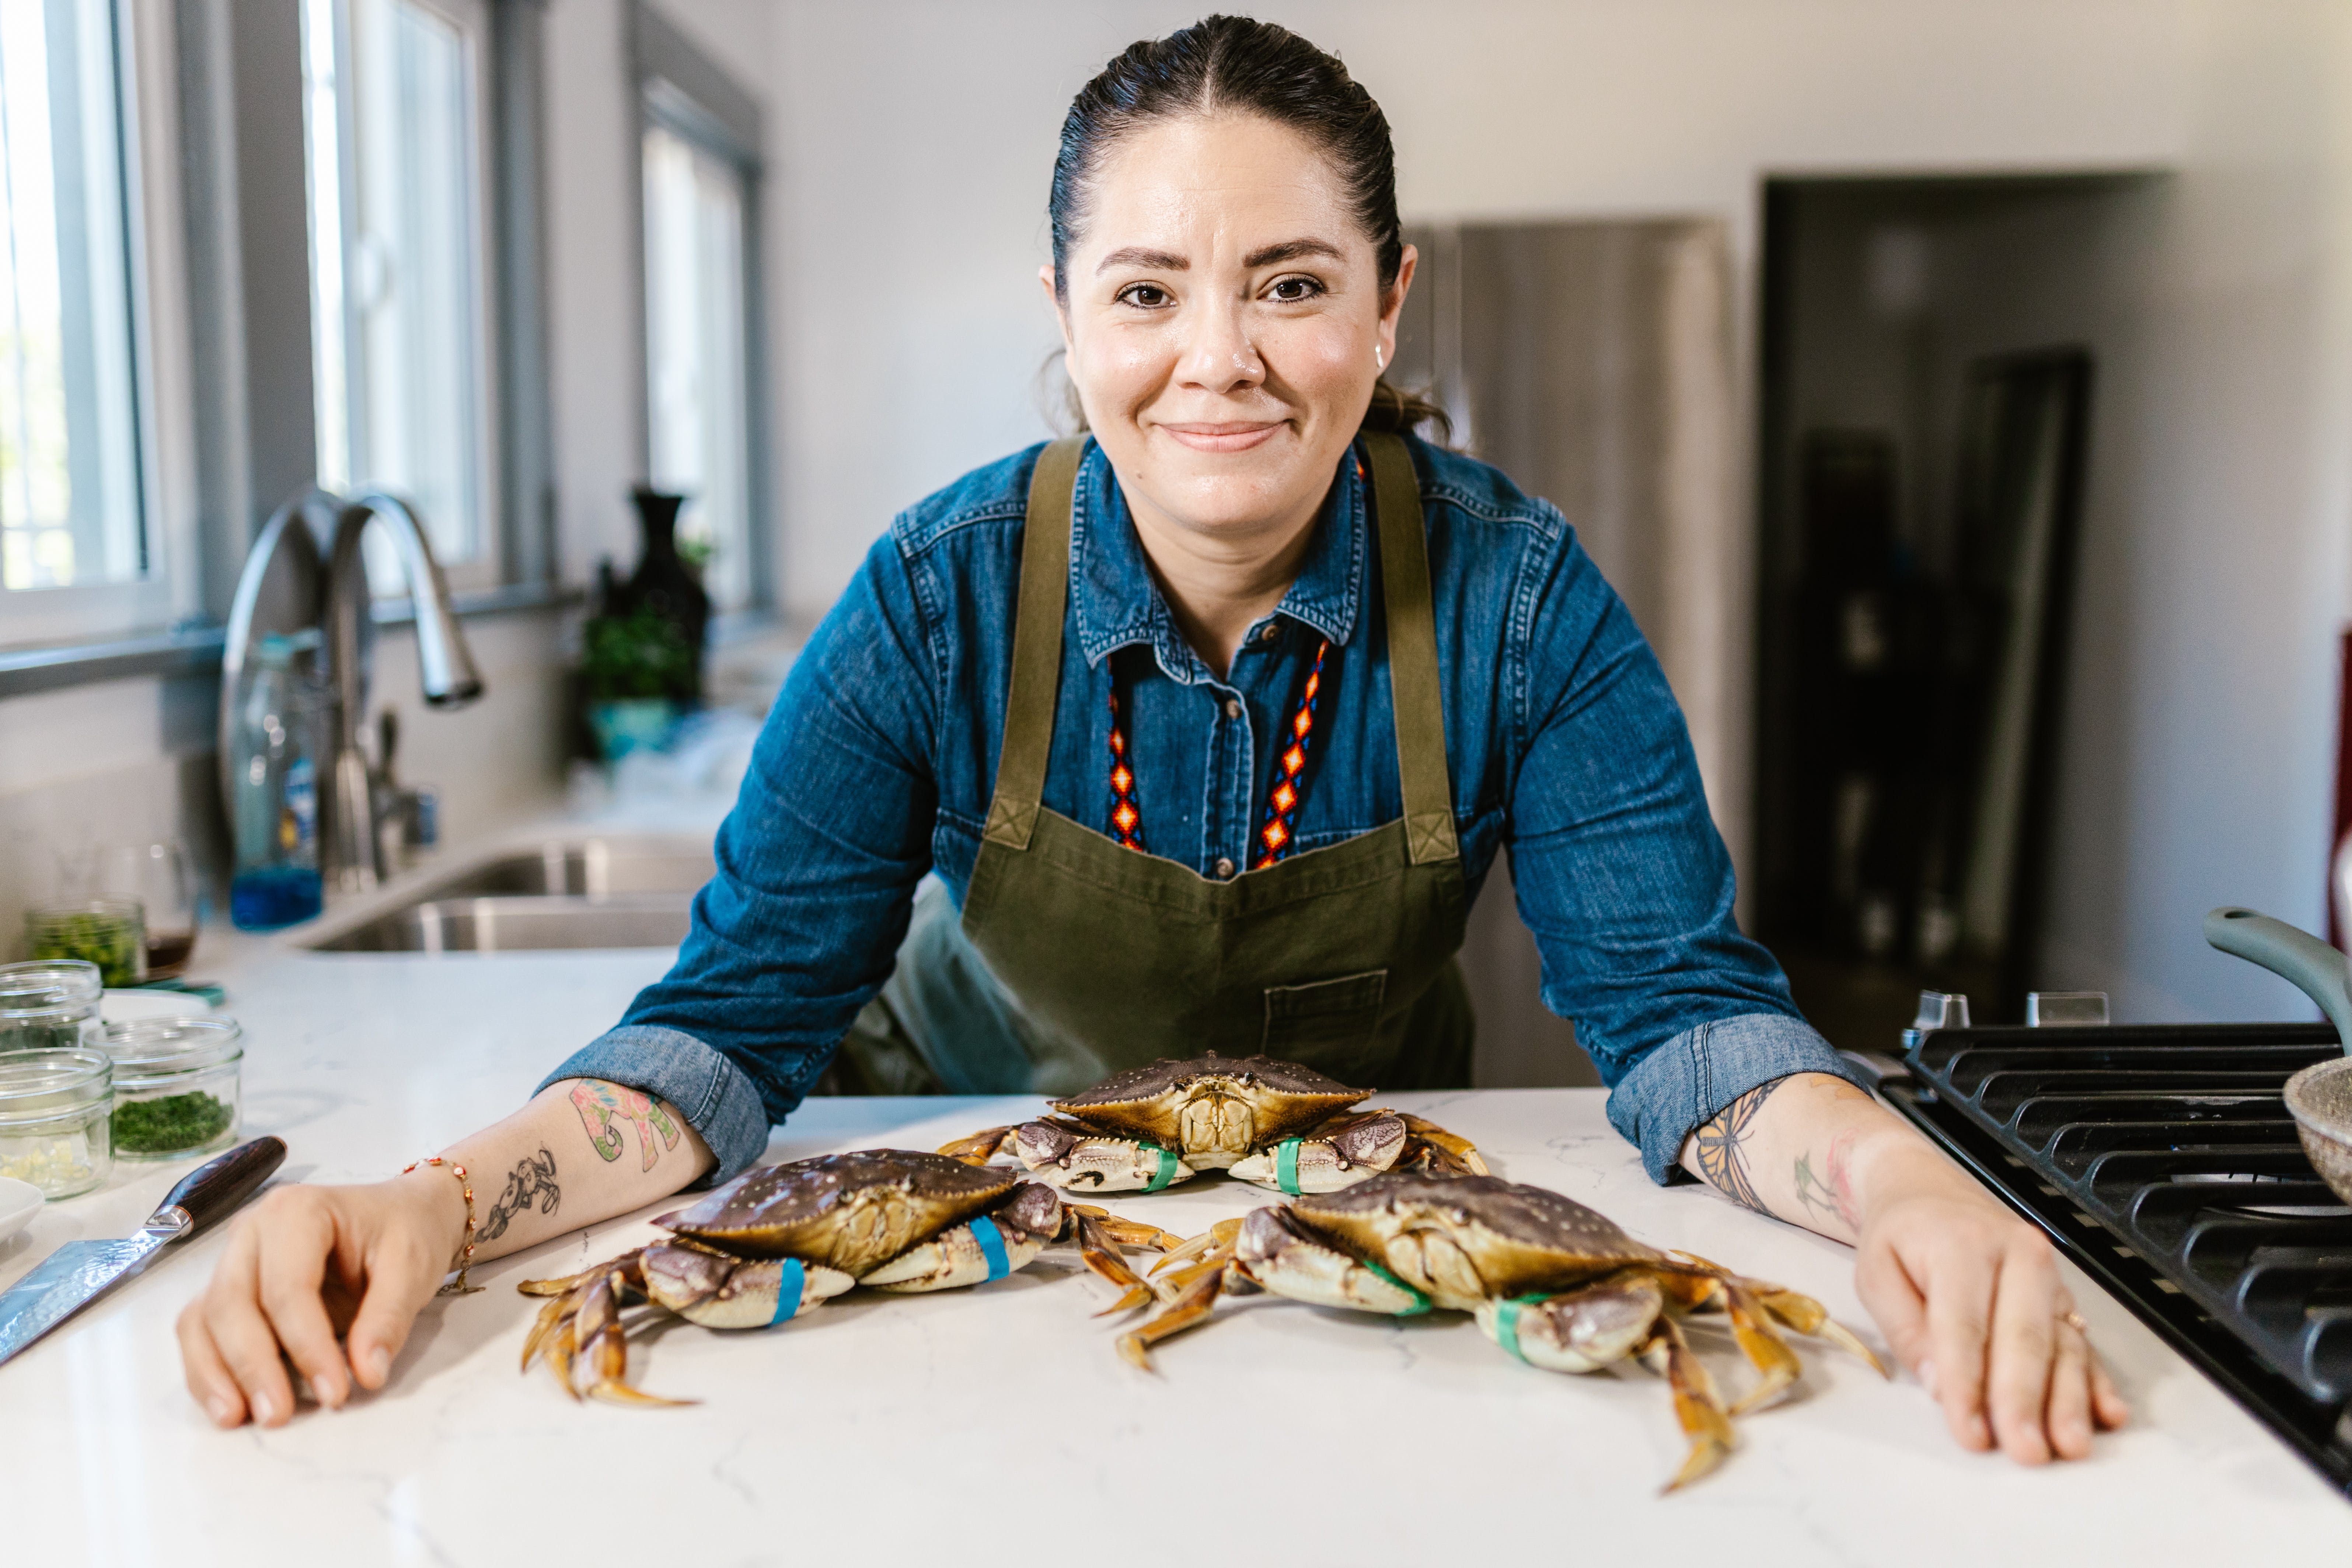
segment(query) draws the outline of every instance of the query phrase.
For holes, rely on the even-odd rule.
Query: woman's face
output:
[[[1397,319],[1416,260],[1408,247],[1396,282],[1382,295],[1374,252],[1328,160],[1302,134],[1259,116],[1240,113],[1162,119],[1121,140],[1099,163],[1076,243],[1066,258],[1067,300],[1059,303],[1069,370],[1091,427],[1109,457],[1139,521],[1233,539],[1288,531],[1312,521],[1394,345]]]

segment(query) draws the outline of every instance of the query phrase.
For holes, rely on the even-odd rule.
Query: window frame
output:
[[[469,140],[467,205],[471,210],[470,296],[473,317],[468,366],[475,399],[472,489],[478,527],[469,559],[438,563],[452,590],[492,589],[509,583],[509,537],[499,197],[499,30],[494,0],[404,0],[441,18],[464,37],[470,91],[466,133]],[[358,83],[352,58],[354,0],[330,0],[336,25],[338,175],[340,242],[347,265],[357,250],[359,153],[354,97],[345,85]],[[366,328],[347,292],[342,327],[347,382],[345,423],[365,405],[366,392],[359,386]],[[354,489],[373,488],[361,480]]]
[[[652,449],[651,353],[643,153],[646,132],[657,125],[735,169],[742,186],[740,277],[743,284],[744,476],[748,595],[742,606],[716,617],[713,634],[723,640],[731,631],[771,618],[781,592],[775,571],[765,342],[765,308],[761,236],[764,177],[760,103],[718,63],[645,0],[633,4],[631,78],[635,114],[628,163],[637,303],[635,321],[638,471],[650,475]]]
[[[202,610],[186,276],[182,238],[176,46],[171,0],[108,0],[116,33],[115,75],[124,185],[124,217],[132,398],[140,468],[139,500],[146,567],[138,576],[116,583],[0,591],[0,647],[16,649],[110,637],[185,623]]]

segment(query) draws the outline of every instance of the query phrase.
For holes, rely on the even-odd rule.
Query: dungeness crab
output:
[[[1350,1088],[1306,1067],[1261,1056],[1234,1058],[1212,1054],[1186,1060],[1160,1060],[1115,1076],[1085,1091],[1050,1103],[1058,1116],[983,1131],[943,1147],[940,1152],[978,1166],[1008,1155],[1054,1187],[1097,1192],[1157,1191],[1208,1169],[1227,1169],[1234,1177],[1291,1194],[1336,1192],[1390,1170],[1412,1170],[1437,1176],[1486,1173],[1486,1168],[1472,1143],[1416,1116],[1385,1110],[1352,1110],[1375,1091]]]
[[[1802,1366],[1774,1324],[1832,1342],[1887,1373],[1878,1357],[1810,1297],[1732,1273],[1693,1255],[1664,1252],[1635,1240],[1607,1217],[1550,1190],[1486,1176],[1435,1180],[1413,1173],[1385,1173],[1334,1194],[1301,1196],[1293,1205],[1261,1207],[1170,1252],[1160,1267],[1190,1264],[1169,1279],[1179,1290],[1160,1312],[1118,1342],[1126,1358],[1148,1368],[1150,1346],[1207,1319],[1219,1294],[1259,1288],[1309,1303],[1409,1317],[1438,1308],[1472,1311],[1486,1334],[1520,1361],[1549,1371],[1590,1372],[1633,1356],[1668,1379],[1690,1451],[1668,1491],[1711,1470],[1734,1442],[1729,1416],[1776,1398],[1795,1381]],[[1738,1344],[1760,1374],[1759,1386],[1727,1410],[1676,1325],[1676,1317],[1717,1307],[1726,1312]]]
[[[688,1207],[656,1221],[675,1235],[569,1278],[523,1282],[524,1294],[551,1296],[523,1348],[525,1369],[542,1349],[558,1381],[577,1398],[572,1363],[584,1349],[593,1356],[593,1395],[616,1403],[677,1404],[641,1393],[628,1383],[622,1309],[646,1300],[707,1328],[739,1329],[771,1327],[859,1284],[891,1292],[925,1292],[992,1281],[1028,1265],[1048,1243],[1076,1238],[1087,1266],[1141,1302],[1152,1293],[1124,1263],[1118,1243],[1169,1247],[1179,1238],[1084,1205],[1066,1205],[1051,1189],[1008,1172],[981,1170],[935,1154],[885,1148],[751,1169]]]

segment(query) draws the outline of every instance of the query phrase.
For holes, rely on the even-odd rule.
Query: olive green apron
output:
[[[1403,816],[1370,832],[1220,881],[1173,860],[1139,852],[1041,806],[1063,659],[1073,494],[1083,441],[1057,441],[1040,457],[1029,491],[1009,699],[994,792],[960,921],[941,889],[927,883],[893,976],[843,1043],[843,1086],[866,1092],[1074,1092],[1112,1073],[1165,1057],[1266,1052],[1369,1089],[1459,1088],[1469,1082],[1473,1020],[1455,957],[1465,934],[1465,886],[1453,820],[1423,513],[1411,455],[1399,437],[1369,436]]]

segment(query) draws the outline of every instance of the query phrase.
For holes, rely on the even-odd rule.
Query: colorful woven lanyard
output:
[[[1262,869],[1286,858],[1294,847],[1296,820],[1303,797],[1306,770],[1312,751],[1317,713],[1331,646],[1328,638],[1320,641],[1287,727],[1288,742],[1282,752],[1258,835],[1258,849],[1250,868]],[[1112,805],[1110,822],[1114,836],[1123,847],[1146,853],[1142,822],[1115,668],[1109,701],[1111,720],[1109,740]]]

